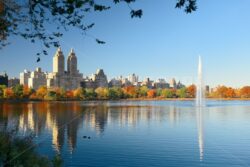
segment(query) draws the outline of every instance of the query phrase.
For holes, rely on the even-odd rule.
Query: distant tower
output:
[[[64,68],[65,63],[64,60],[64,56],[62,52],[60,47],[59,47],[54,57],[53,58],[53,72],[56,73],[63,74],[65,69]]]
[[[77,57],[76,57],[73,49],[71,49],[70,53],[67,60],[67,70],[69,73],[69,74],[73,75],[77,74],[78,70],[77,72]]]

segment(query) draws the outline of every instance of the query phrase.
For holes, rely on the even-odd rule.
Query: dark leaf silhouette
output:
[[[99,44],[104,44],[107,43],[98,39],[96,39],[96,42]]]

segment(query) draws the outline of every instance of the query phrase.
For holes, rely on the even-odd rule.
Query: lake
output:
[[[194,167],[199,166],[250,166],[250,101],[219,101],[209,100],[206,107],[198,108],[194,107],[194,101],[114,101],[80,102],[32,102],[0,103],[0,124],[1,128],[10,128],[17,127],[19,135],[24,136],[31,133],[35,134],[34,141],[38,144],[37,151],[42,154],[52,157],[56,154],[60,154],[63,160],[64,166],[88,166],[99,167],[112,166],[116,167],[121,166],[190,166]]]

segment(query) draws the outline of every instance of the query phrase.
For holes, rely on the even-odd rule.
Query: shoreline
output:
[[[1,98],[0,103],[9,102],[13,103],[18,102],[85,102],[102,101],[195,101],[195,98],[129,98],[125,99],[99,99],[87,100],[73,99],[69,99],[53,100],[49,100],[31,99],[2,99]],[[250,101],[250,98],[206,98],[206,100],[224,101]]]

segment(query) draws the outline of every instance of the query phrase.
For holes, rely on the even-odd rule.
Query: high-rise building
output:
[[[28,86],[28,80],[30,77],[31,72],[26,70],[23,71],[25,72],[21,72],[20,75],[20,83],[21,85],[25,85]]]
[[[79,72],[77,69],[77,58],[72,48],[67,59],[67,71],[64,71],[64,56],[60,48],[59,47],[54,57],[53,58],[53,72],[48,74],[47,79],[47,85],[49,88],[52,87],[61,87],[65,89],[75,89],[81,86],[80,85],[80,84],[83,79],[83,74],[79,73]]]
[[[170,83],[169,83],[171,88],[172,88],[176,89],[177,87],[176,81],[173,77],[170,81]]]
[[[130,83],[134,85],[135,84],[139,81],[139,77],[137,76],[133,73],[133,74],[128,76],[128,81],[130,81]]]

